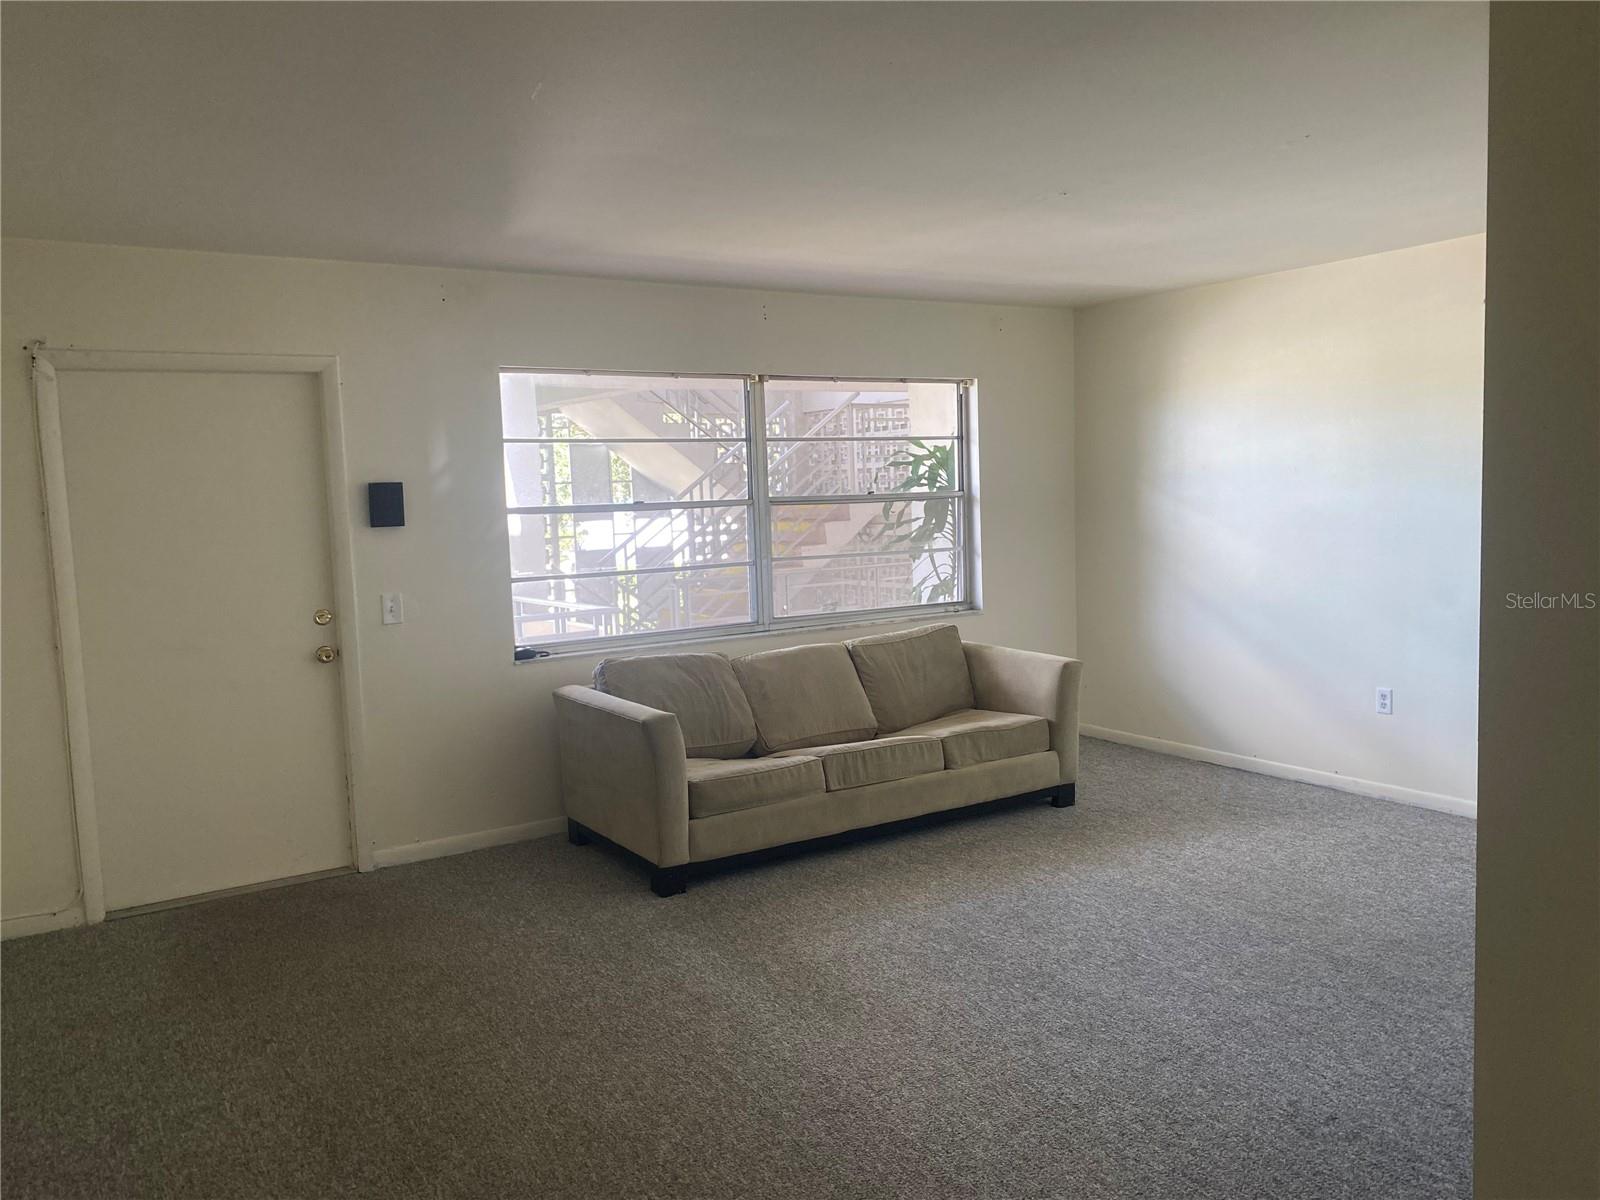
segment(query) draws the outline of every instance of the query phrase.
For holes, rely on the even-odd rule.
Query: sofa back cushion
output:
[[[689,758],[733,758],[747,754],[755,740],[756,725],[752,710],[726,657],[712,653],[646,655],[604,659],[595,668],[594,683],[597,690],[677,715]]]
[[[952,623],[851,640],[846,645],[881,732],[889,734],[950,712],[975,707],[974,693],[958,628]]]
[[[845,646],[838,643],[800,646],[752,654],[733,660],[733,668],[755,715],[757,753],[766,754],[782,750],[856,741],[873,737],[877,730],[873,712]]]

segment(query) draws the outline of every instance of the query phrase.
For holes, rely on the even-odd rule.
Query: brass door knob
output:
[[[336,658],[337,652],[335,648],[329,645],[321,645],[316,649],[315,654],[316,659],[322,663],[330,663]]]
[[[333,621],[333,613],[329,610],[325,608],[320,608],[314,612],[313,620],[317,626],[325,626],[329,624]]]

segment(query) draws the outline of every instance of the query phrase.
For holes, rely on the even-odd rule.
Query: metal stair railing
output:
[[[717,544],[718,535],[734,530],[738,521],[714,514],[716,510],[688,509],[685,528],[668,544],[666,558],[669,562],[697,540],[709,547]],[[668,512],[648,519],[599,561],[611,570],[626,569],[630,564],[637,568],[637,549],[643,537],[674,521],[676,514]],[[743,504],[735,498],[710,493],[719,471],[731,462],[749,441],[743,440],[723,453],[672,499],[714,500],[728,498],[732,504]],[[708,440],[723,440],[724,434],[701,421],[705,414],[697,403],[678,404],[665,393],[652,389],[648,394],[679,415],[685,422]],[[820,414],[798,438],[811,438],[840,412],[859,399],[862,393],[855,390]],[[797,533],[798,541],[821,524],[836,519],[837,505],[824,503]],[[797,441],[787,446],[769,465],[769,471],[786,463],[805,443]],[[782,414],[793,403],[786,399],[764,417],[768,421]],[[680,605],[677,595],[681,587],[675,576],[668,575],[674,595],[673,606],[676,613]],[[744,594],[728,589],[721,598],[725,604]],[[819,463],[803,481],[814,481],[823,468]],[[685,389],[691,400],[699,397],[700,389]],[[748,482],[750,475],[747,465],[742,477]],[[683,592],[683,601],[688,603],[688,592]]]
[[[706,494],[694,495],[696,489],[710,486],[714,473],[744,448],[745,441],[722,454],[687,486],[674,495],[673,499],[721,499],[725,497]],[[671,522],[673,515],[669,513],[649,520],[633,532],[600,561],[611,564],[608,569],[621,569],[619,560],[628,551],[634,548],[645,533],[659,530],[663,522]],[[802,437],[809,437],[842,409],[859,398],[862,393],[857,391],[851,393],[824,413]],[[685,548],[696,533],[696,519],[691,515],[686,531],[674,539],[669,548],[669,555]],[[674,405],[661,393],[652,390],[651,394],[681,415],[697,429],[707,433],[708,440],[717,440],[715,434],[694,423],[693,416]],[[773,465],[781,464],[800,447],[797,443],[784,451]],[[784,400],[772,416],[779,413],[791,403]],[[826,518],[820,514],[812,526]],[[698,395],[699,389],[691,389],[690,395]],[[747,482],[750,476],[747,463],[745,474]]]

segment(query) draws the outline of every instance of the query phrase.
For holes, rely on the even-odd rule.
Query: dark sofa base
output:
[[[575,846],[601,842],[646,867],[650,873],[650,887],[657,896],[668,897],[684,893],[692,875],[705,875],[776,859],[943,823],[1006,807],[1048,799],[1053,807],[1063,808],[1075,805],[1075,784],[1067,784],[996,800],[935,812],[722,858],[668,867],[659,867],[575,821],[568,820],[568,839]]]

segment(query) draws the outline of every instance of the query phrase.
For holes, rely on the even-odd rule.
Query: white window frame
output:
[[[712,626],[517,644],[513,627],[514,659],[519,662],[592,653],[600,650],[710,641],[795,630],[850,627],[980,610],[980,595],[975,444],[973,418],[975,380],[968,378],[773,374],[745,375],[722,372],[681,372],[505,366],[496,374],[547,374],[736,380],[743,384],[748,498],[716,502],[718,507],[747,508],[752,621]],[[930,383],[954,385],[957,399],[957,488],[934,494],[954,500],[959,514],[956,551],[963,587],[960,601],[780,617],[773,614],[772,499],[769,495],[765,390],[768,380],[897,384]],[[881,503],[889,493],[870,493],[856,496],[783,497],[777,503]],[[531,506],[536,512],[627,512],[635,505]],[[508,598],[512,584],[553,576],[521,577],[509,573],[509,532],[507,536]],[[505,436],[502,416],[502,456],[505,445],[544,440]],[[661,502],[650,507],[671,508],[694,507],[694,503]],[[530,506],[506,506],[507,516],[528,513]]]

